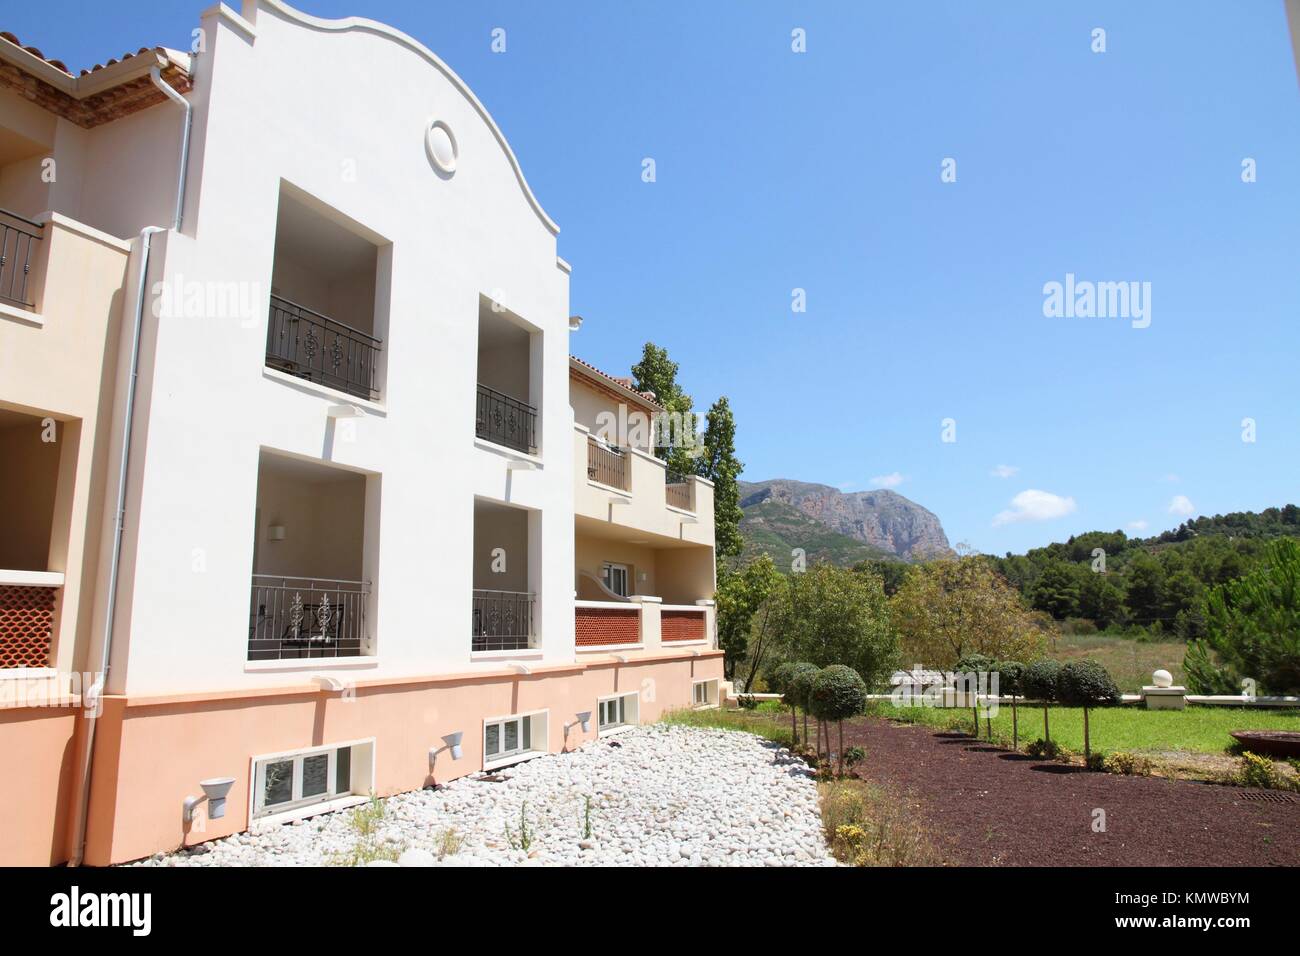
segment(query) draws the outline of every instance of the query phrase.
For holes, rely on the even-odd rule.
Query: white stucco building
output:
[[[256,819],[284,819],[557,750],[673,708],[716,704],[723,667],[714,643],[712,486],[700,478],[670,479],[648,446],[628,448],[601,430],[602,415],[659,410],[652,398],[570,356],[569,266],[557,253],[557,234],[498,126],[455,73],[417,40],[370,20],[321,21],[275,0],[248,0],[240,11],[219,5],[202,14],[196,51],[147,50],[78,77],[38,52],[0,38],[0,207],[28,242],[22,286],[0,300],[0,445],[40,481],[5,486],[37,520],[0,567],[0,602],[49,598],[47,660],[29,627],[22,661],[0,667],[0,686],[41,680],[49,692],[42,707],[11,694],[0,715],[5,762],[43,754],[34,794],[0,793],[2,806],[31,824],[0,839],[0,862],[118,861],[243,829]],[[207,778],[233,777],[224,817],[182,822],[181,805]],[[68,435],[54,452],[35,436],[48,419]]]

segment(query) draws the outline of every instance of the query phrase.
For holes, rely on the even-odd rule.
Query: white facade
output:
[[[193,128],[182,229],[156,238],[148,278],[154,315],[146,315],[116,631],[108,688],[110,694],[174,694],[303,683],[324,670],[346,682],[500,668],[503,658],[557,664],[574,660],[573,416],[568,402],[568,268],[556,255],[556,228],[532,195],[505,140],[471,92],[432,52],[389,27],[362,20],[318,21],[272,0],[260,0],[237,15],[223,5],[203,15],[206,49],[194,57]],[[372,586],[366,626],[375,643],[361,658],[248,662],[250,577],[257,549],[278,547],[257,523],[259,460],[266,454],[322,463],[365,476],[362,575]],[[374,401],[293,378],[267,366],[268,304],[276,268],[277,216],[285,196],[299,221],[278,224],[297,243],[296,262],[334,276],[341,266],[315,238],[332,221],[374,249],[373,333],[383,341]],[[526,557],[529,589],[536,594],[535,651],[473,653],[470,646],[475,500],[529,509]],[[527,395],[539,411],[536,454],[513,451],[475,437],[480,313],[522,326],[529,336]],[[438,170],[425,138],[435,120],[452,132],[456,153],[453,173]],[[149,110],[180,124],[181,110],[165,103]],[[223,290],[231,290],[242,307],[212,305]],[[294,573],[330,576],[304,566]]]

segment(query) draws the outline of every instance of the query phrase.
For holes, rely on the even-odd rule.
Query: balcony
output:
[[[375,653],[370,631],[374,549],[373,536],[367,545],[367,527],[378,520],[381,476],[347,470],[329,463],[262,450],[259,460],[254,527],[247,658],[248,662],[369,656]]]
[[[630,489],[630,477],[626,451],[606,444],[593,437],[588,437],[587,448],[587,480],[625,491]]]
[[[713,485],[706,479],[692,475],[677,475],[669,472],[666,463],[642,448],[616,446],[584,425],[574,422],[575,515],[600,522],[611,532],[616,528],[639,532],[631,537],[666,543],[656,539],[673,539],[677,542],[711,546],[713,542]]]
[[[530,454],[536,451],[537,411],[532,405],[511,397],[480,383],[477,388],[476,415],[476,437],[497,444]]]
[[[533,593],[482,589],[474,589],[473,594],[472,631],[472,652],[523,650],[534,646],[533,620],[535,597]]]
[[[575,648],[578,653],[606,651],[665,649],[676,646],[702,645],[711,642],[713,604],[709,601],[696,605],[665,605],[659,597],[637,596],[625,601],[605,600],[575,600]]]
[[[34,298],[29,287],[29,277],[32,269],[36,244],[43,239],[44,228],[42,224],[33,222],[6,210],[0,208],[0,301],[27,310],[34,308]]]
[[[366,612],[370,591],[369,582],[284,577],[254,574],[252,580],[248,661],[332,658],[361,656],[366,643]]]
[[[271,298],[266,351],[266,364],[281,371],[362,398],[377,399],[376,370],[382,342],[373,336],[286,299],[272,294]]]
[[[51,667],[56,603],[63,575],[51,572],[29,572],[0,570],[0,674],[29,673]]]

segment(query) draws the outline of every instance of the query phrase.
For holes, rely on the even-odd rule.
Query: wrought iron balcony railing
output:
[[[476,418],[476,435],[480,438],[527,453],[535,452],[537,412],[533,406],[506,395],[480,383],[477,387]]]
[[[380,339],[273,294],[270,299],[270,309],[266,355],[267,365],[296,376],[366,399],[377,399],[376,368],[382,344]]]
[[[621,449],[607,445],[589,436],[588,441],[588,479],[621,490],[629,490],[629,471],[627,454]]]
[[[366,610],[370,589],[369,582],[260,575],[252,576],[248,661],[361,656],[367,643]]]
[[[28,281],[35,244],[43,238],[43,226],[0,208],[0,300],[28,309],[33,308],[33,302],[29,301]]]
[[[533,623],[534,593],[473,589],[472,651],[521,650],[533,646]]]

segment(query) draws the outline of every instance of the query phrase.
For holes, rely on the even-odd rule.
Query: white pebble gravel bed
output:
[[[401,865],[513,866],[518,865],[730,865],[749,866],[834,865],[822,834],[816,785],[805,763],[778,746],[753,735],[731,731],[657,724],[636,728],[589,743],[569,753],[542,756],[495,772],[461,777],[442,788],[401,794],[383,800],[384,814],[368,838],[358,836],[352,809],[323,814],[298,823],[269,826],[201,845],[194,850],[155,855],[136,866],[319,866],[348,860],[360,841],[399,857]],[[439,858],[448,829],[459,838],[460,848]],[[531,839],[527,850],[520,845],[521,816]]]
[[[401,793],[383,800],[383,816],[367,837],[359,835],[351,808],[291,823],[263,827],[174,853],[157,853],[137,866],[322,866],[354,860],[357,845],[381,850],[362,857],[398,857],[402,866],[835,866],[823,837],[816,785],[805,762],[769,741],[742,732],[652,724],[593,741],[569,753],[548,754],[487,774],[471,774],[436,790]],[[447,853],[446,831],[454,832],[454,852]],[[526,849],[519,833],[524,820],[529,837]]]

